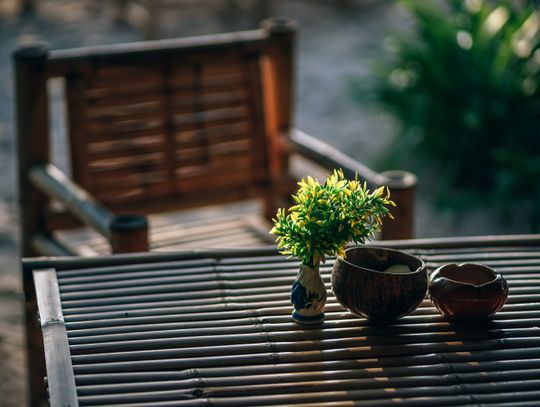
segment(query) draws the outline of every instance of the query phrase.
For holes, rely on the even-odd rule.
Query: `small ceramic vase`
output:
[[[306,324],[314,324],[321,323],[324,319],[324,314],[323,310],[326,302],[327,296],[326,288],[319,272],[319,266],[313,267],[301,264],[298,274],[291,288],[291,301],[294,307],[292,315],[293,320],[299,323]]]
[[[338,257],[334,265],[332,273],[332,288],[338,302],[353,313],[366,318],[371,322],[379,324],[389,322],[409,314],[416,309],[423,300],[426,294],[428,281],[426,268],[424,262],[419,258],[401,251],[381,247],[365,246],[359,246],[346,249],[346,258]]]
[[[429,284],[429,295],[436,308],[449,319],[457,321],[470,321],[487,319],[503,307],[508,296],[508,285],[504,278],[488,266],[477,264],[447,264],[437,269],[431,274]]]

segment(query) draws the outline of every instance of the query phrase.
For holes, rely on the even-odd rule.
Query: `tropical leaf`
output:
[[[540,121],[540,12],[529,2],[470,0],[449,0],[443,3],[421,0],[406,0],[401,2],[414,18],[416,24],[413,34],[394,39],[393,57],[384,69],[379,68],[372,94],[380,105],[396,117],[401,129],[396,141],[387,154],[385,162],[420,172],[425,168],[436,171],[438,181],[434,192],[437,202],[447,208],[461,209],[473,205],[498,209],[507,215],[516,202],[529,202],[532,230],[540,230],[540,205],[533,204],[540,196],[540,132],[537,125]]]

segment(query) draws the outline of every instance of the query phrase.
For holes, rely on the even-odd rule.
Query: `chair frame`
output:
[[[130,60],[146,55],[158,56],[193,50],[202,50],[211,53],[227,46],[261,49],[270,60],[269,71],[261,74],[270,77],[270,93],[276,101],[266,116],[266,126],[272,134],[268,148],[274,157],[271,182],[252,194],[265,200],[265,215],[269,218],[291,193],[291,184],[284,184],[283,175],[289,173],[289,159],[292,154],[301,154],[329,169],[342,168],[348,177],[357,174],[372,187],[388,184],[399,213],[394,213],[400,222],[387,222],[383,229],[383,238],[401,239],[412,237],[413,202],[416,178],[408,172],[376,173],[328,145],[306,134],[292,128],[294,73],[293,55],[296,25],[291,19],[274,18],[263,21],[259,30],[178,39],[54,51],[50,51],[46,45],[40,44],[17,49],[14,53],[18,143],[18,176],[22,255],[26,257],[44,254],[55,255],[77,255],[52,237],[52,231],[61,227],[85,224],[93,227],[111,243],[113,253],[148,250],[147,225],[144,218],[116,216],[118,208],[106,207],[83,187],[72,181],[58,169],[51,164],[47,80],[56,77],[67,77],[75,69],[88,69],[93,63]],[[130,208],[130,210],[147,212],[181,209],[194,203],[167,202],[156,208]],[[61,202],[68,209],[66,214],[47,213],[46,209],[51,199]],[[204,204],[204,197],[198,197],[200,205]],[[228,197],[229,202],[239,197]]]

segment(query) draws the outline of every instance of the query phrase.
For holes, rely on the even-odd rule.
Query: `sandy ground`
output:
[[[296,123],[299,128],[329,142],[365,163],[371,163],[378,153],[392,142],[393,125],[381,112],[361,107],[354,103],[350,95],[349,86],[351,77],[368,78],[372,63],[381,52],[383,39],[397,27],[405,27],[410,23],[403,12],[388,1],[364,0],[335,1],[329,0],[275,0],[272,6],[272,14],[289,16],[297,20],[301,27],[298,49],[298,78]],[[110,1],[36,0],[39,8],[34,16],[17,15],[14,0],[0,0],[0,362],[0,406],[21,406],[25,404],[23,336],[21,325],[22,308],[17,249],[14,134],[13,79],[10,54],[16,45],[38,39],[47,41],[54,50],[78,46],[135,41],[143,38],[142,32],[126,24],[113,22],[114,11]],[[161,38],[256,28],[260,16],[253,10],[254,1],[236,0],[234,9],[227,8],[221,0],[178,0],[178,7],[165,13],[157,28],[157,37]],[[524,232],[518,224],[502,229],[485,214],[472,212],[458,217],[435,215],[429,205],[429,180],[421,180],[416,229],[421,237],[509,232]],[[137,8],[130,8],[130,16],[136,19],[141,13]]]

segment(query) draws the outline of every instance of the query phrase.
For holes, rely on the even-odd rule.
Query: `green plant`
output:
[[[461,209],[474,205],[499,209],[504,215],[518,211],[529,210],[530,223],[537,231],[540,227],[540,195],[540,134],[538,128],[540,121],[540,14],[531,3],[503,1],[492,2],[479,0],[436,2],[421,0],[406,0],[401,2],[411,13],[416,23],[413,38],[404,36],[394,42],[393,59],[376,82],[374,95],[379,103],[397,118],[401,126],[400,134],[386,159],[421,170],[416,164],[422,163],[435,170],[436,177],[435,194],[437,202],[446,208]]]
[[[317,180],[310,177],[299,182],[299,188],[296,195],[291,196],[297,204],[286,210],[282,208],[278,210],[271,233],[277,236],[276,240],[281,253],[298,257],[304,265],[313,267],[325,260],[326,256],[338,255],[344,256],[345,245],[351,241],[361,243],[379,229],[383,218],[387,215],[391,217],[387,205],[395,205],[389,198],[389,190],[383,186],[372,192],[368,190],[366,184],[356,180],[345,180],[342,170],[335,170],[322,185]]]

